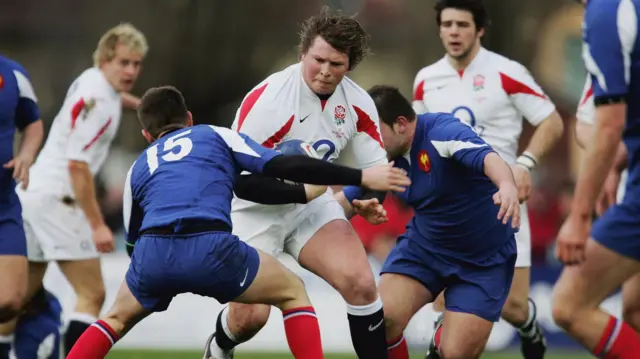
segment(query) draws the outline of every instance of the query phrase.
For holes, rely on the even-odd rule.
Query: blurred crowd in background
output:
[[[46,126],[50,125],[72,80],[83,70],[91,65],[91,55],[101,34],[119,22],[129,21],[144,32],[150,44],[150,50],[134,94],[141,95],[147,87],[169,84],[178,87],[184,94],[196,122],[229,127],[244,94],[268,75],[296,61],[299,24],[326,4],[357,16],[370,34],[373,53],[349,76],[366,89],[375,84],[389,84],[399,87],[405,96],[411,98],[413,81],[418,70],[443,56],[432,0],[136,0],[87,1],[83,0],[24,0],[1,2],[0,7],[0,52],[21,62],[30,72]],[[483,41],[484,46],[524,64],[555,103],[565,122],[565,138],[534,172],[535,187],[529,203],[534,263],[548,263],[557,231],[567,213],[580,156],[574,137],[575,111],[586,74],[581,59],[581,6],[570,0],[539,0],[533,1],[485,0],[492,22]],[[107,162],[98,178],[102,208],[114,232],[122,236],[122,190],[126,172],[145,144],[134,111],[125,112],[119,133]],[[411,210],[396,198],[390,197],[384,202],[390,218],[389,223],[373,228],[357,217],[352,222],[372,257],[382,262],[393,243],[411,217]],[[532,130],[526,122],[521,142],[528,143]],[[124,249],[124,241],[118,241],[119,248]]]

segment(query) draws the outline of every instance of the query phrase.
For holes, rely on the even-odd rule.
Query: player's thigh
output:
[[[115,330],[120,338],[136,324],[150,314],[151,312],[145,309],[133,294],[128,285],[126,280],[124,280],[121,285],[113,305],[104,317],[103,320],[109,324],[113,330]]]
[[[383,273],[380,279],[379,288],[379,292],[383,305],[385,317],[385,323],[391,336],[398,336],[406,327],[410,320],[415,314],[419,310],[426,304],[433,300],[433,296],[423,283],[415,278],[406,275],[393,273]],[[395,338],[386,338],[392,340]]]
[[[578,265],[566,266],[563,270],[555,286],[553,296],[553,316],[556,322],[562,326],[569,325],[576,317],[581,315],[582,311],[597,308],[604,299],[624,282],[640,270],[640,263],[633,259],[621,255],[607,248],[590,238],[586,243],[585,254],[586,260]]]
[[[345,218],[343,209],[328,193],[309,203],[303,214],[304,218],[286,246],[288,252],[298,260],[301,266],[321,277],[341,293],[348,302],[355,305],[367,304],[375,300],[376,295],[375,280],[364,247],[350,224]]]
[[[21,214],[21,207],[16,197],[16,204],[5,209],[0,215],[0,288],[0,307],[12,307],[19,306],[26,293],[27,285],[27,258],[26,241]]]
[[[444,318],[440,340],[440,350],[444,357],[448,359],[468,359],[479,358],[485,347],[493,326],[493,322],[470,313],[458,312],[448,310],[444,312]]]
[[[445,294],[445,311],[471,314],[490,322],[495,322],[499,320],[504,304],[509,294],[514,273],[515,254],[504,262],[485,267],[471,266],[465,263],[460,263],[457,272],[447,279]]]
[[[640,274],[635,274],[624,283],[622,287],[622,302],[623,308],[622,312],[624,321],[633,327],[636,332],[640,333]]]
[[[283,303],[294,301],[298,301],[304,304],[308,304],[308,299],[301,279],[288,269],[272,256],[261,251],[253,249],[258,253],[260,263],[257,273],[252,281],[244,292],[232,301],[247,304],[266,304],[281,307]]]
[[[60,269],[71,285],[77,296],[88,299],[93,298],[98,301],[104,300],[104,284],[101,269],[100,258],[90,258],[92,259],[72,260],[63,260],[57,262]]]
[[[256,206],[240,209],[234,209],[231,213],[231,218],[233,225],[233,234],[239,238],[240,240],[277,258],[284,250],[285,237],[289,234],[291,223],[292,212],[298,208],[291,204],[291,207],[273,206],[273,208],[262,206]]]
[[[531,236],[530,225],[527,206],[525,202],[521,206],[521,222],[519,231],[515,235],[517,250],[516,268],[529,268],[531,265]]]

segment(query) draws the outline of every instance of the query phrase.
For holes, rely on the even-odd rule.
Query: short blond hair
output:
[[[99,66],[104,61],[109,61],[114,59],[117,45],[123,45],[127,47],[131,50],[139,53],[145,56],[149,48],[146,38],[142,32],[137,29],[130,23],[122,23],[110,29],[103,35],[99,41],[96,49],[93,54],[93,61],[95,66]]]

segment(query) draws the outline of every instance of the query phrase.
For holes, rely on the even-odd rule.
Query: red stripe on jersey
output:
[[[71,129],[73,130],[75,127],[76,122],[80,114],[84,107],[85,103],[83,98],[81,98],[72,106],[71,113]]]
[[[112,122],[112,121],[111,117],[109,119],[92,139],[90,142],[83,147],[83,151],[87,150],[99,140],[101,136],[105,133]]]
[[[252,91],[246,98],[241,105],[240,110],[238,126],[237,131],[239,132],[241,128],[243,123],[251,110],[262,94],[265,90],[268,84],[266,84]]]
[[[380,144],[380,146],[384,148],[379,131],[378,131],[377,127],[368,114],[358,107],[354,105],[353,107],[357,114],[358,118],[356,126],[358,132],[363,132],[369,135],[369,136]]]
[[[510,77],[504,73],[500,72],[500,77],[502,85],[503,90],[509,95],[522,94],[526,94],[546,99],[546,95],[537,92],[525,84]]]
[[[261,145],[268,148],[273,148],[277,143],[281,142],[284,137],[289,131],[290,130],[294,120],[295,115],[292,115],[289,120],[285,123],[281,129],[277,131],[277,132],[265,141]]]
[[[414,94],[413,101],[422,101],[424,98],[424,85],[425,81],[423,79],[417,86],[415,90],[414,89]]]
[[[580,103],[580,106],[584,105],[593,95],[593,87],[589,87],[589,89],[588,89]]]

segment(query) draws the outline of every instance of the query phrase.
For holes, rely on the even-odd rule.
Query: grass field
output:
[[[107,359],[197,359],[201,358],[202,352],[155,351],[132,351],[118,350],[109,355]],[[290,359],[293,357],[289,354],[258,354],[238,353],[234,359]],[[547,354],[546,359],[590,359],[594,357],[585,354],[565,353]],[[492,353],[483,355],[482,359],[519,359],[523,357],[516,352],[510,353]],[[327,359],[357,359],[352,355],[328,354],[324,357]],[[419,353],[411,356],[411,359],[424,359],[424,354],[420,355]]]

